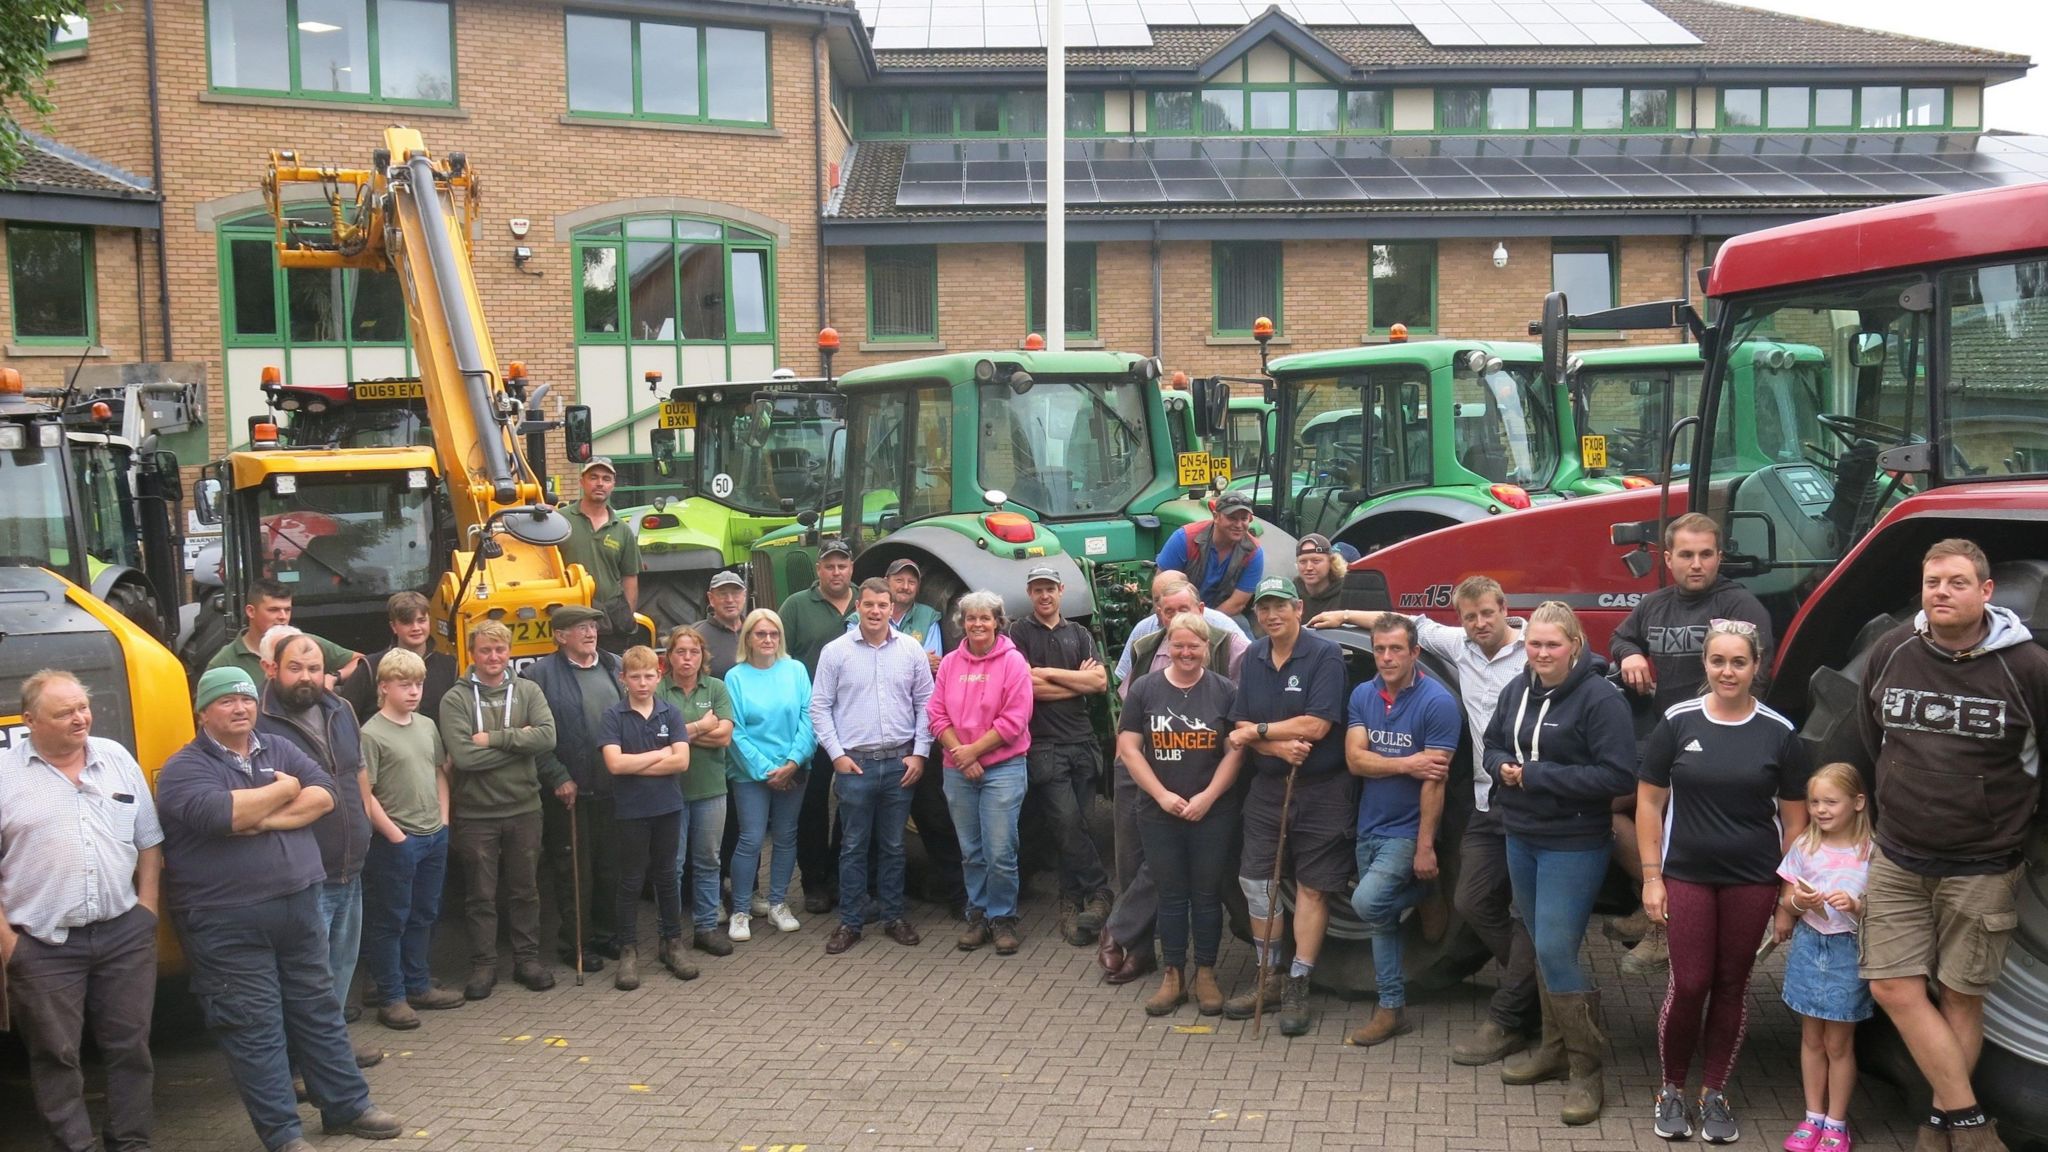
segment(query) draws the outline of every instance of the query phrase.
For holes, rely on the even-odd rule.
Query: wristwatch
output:
[[[1259,722],[1256,727],[1256,732],[1259,739],[1263,740],[1268,737],[1268,724],[1265,722]]]

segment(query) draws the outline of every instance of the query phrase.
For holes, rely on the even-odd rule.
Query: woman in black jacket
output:
[[[1612,834],[1610,810],[1613,799],[1634,789],[1636,754],[1630,710],[1620,691],[1599,675],[1578,620],[1568,605],[1550,600],[1531,613],[1524,639],[1529,668],[1503,689],[1485,738],[1484,761],[1496,783],[1493,801],[1502,815],[1513,896],[1535,946],[1543,1011],[1543,1043],[1504,1064],[1502,1079],[1508,1083],[1532,1083],[1569,1076],[1562,1117],[1567,1124],[1588,1124],[1599,1118],[1602,1100],[1601,1068],[1606,1042],[1599,1029],[1597,994],[1577,961],[1584,933],[1606,872]]]

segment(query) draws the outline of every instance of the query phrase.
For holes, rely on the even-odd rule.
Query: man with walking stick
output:
[[[1253,594],[1253,612],[1262,635],[1244,655],[1229,739],[1233,747],[1248,749],[1253,776],[1244,809],[1240,884],[1246,895],[1260,968],[1256,986],[1225,1004],[1226,1018],[1259,1019],[1266,1007],[1279,1007],[1279,1029],[1287,1036],[1305,1035],[1311,1024],[1306,995],[1328,922],[1328,894],[1345,891],[1352,867],[1353,785],[1347,770],[1341,732],[1346,702],[1346,670],[1340,646],[1303,628],[1303,607],[1292,581],[1275,576],[1261,581]],[[1285,978],[1280,976],[1282,912],[1279,906],[1279,882],[1290,874],[1296,883],[1294,955]]]

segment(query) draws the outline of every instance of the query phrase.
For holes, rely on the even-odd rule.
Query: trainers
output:
[[[1692,1121],[1681,1089],[1667,1085],[1659,1090],[1655,1098],[1654,1111],[1654,1132],[1658,1137],[1668,1140],[1689,1139],[1693,1133]],[[1812,1152],[1810,1143],[1806,1148],[1794,1152]],[[1788,1139],[1787,1148],[1792,1147]]]
[[[1013,916],[995,917],[990,923],[991,932],[997,956],[1007,956],[1015,954],[1021,948],[1021,938],[1018,932],[1017,919]]]
[[[748,913],[736,912],[731,916],[727,932],[728,938],[733,942],[748,942],[751,938],[751,917]]]
[[[1827,1132],[1821,1125],[1803,1121],[1785,1138],[1782,1146],[1786,1152],[1815,1152]]]
[[[1828,1130],[1821,1137],[1816,1147],[1816,1152],[1850,1152],[1853,1148],[1853,1140],[1847,1130],[1839,1131]]]
[[[781,932],[796,932],[800,927],[800,923],[790,910],[786,903],[778,903],[768,908],[766,914],[776,929]]]
[[[1641,976],[1654,975],[1665,971],[1669,963],[1667,939],[1663,926],[1654,924],[1648,932],[1621,960],[1619,966],[1624,973]]]
[[[1724,1092],[1709,1090],[1702,1093],[1699,1103],[1699,1125],[1702,1138],[1709,1143],[1722,1144],[1735,1142],[1741,1133]]]
[[[414,1030],[421,1026],[421,1020],[416,1010],[404,1000],[399,1000],[378,1007],[376,1013],[379,1023],[388,1029],[402,1031]]]
[[[771,906],[769,902],[764,896],[756,895],[750,901],[750,914],[756,918],[771,915]]]
[[[977,911],[970,910],[970,915],[966,926],[957,939],[956,945],[959,951],[973,951],[986,944],[991,940],[991,928],[986,918]]]
[[[423,1011],[432,1010],[448,1010],[462,1007],[466,999],[462,992],[433,981],[426,991],[418,995],[409,995],[406,1000],[412,1008]]]
[[[715,928],[709,931],[698,931],[693,934],[693,948],[713,956],[730,956],[734,950],[731,938],[723,931]]]
[[[1312,1019],[1307,1003],[1310,981],[1310,977],[1306,974],[1298,976],[1289,974],[1284,980],[1281,1007],[1276,1019],[1277,1026],[1284,1036],[1303,1036],[1310,1030]]]

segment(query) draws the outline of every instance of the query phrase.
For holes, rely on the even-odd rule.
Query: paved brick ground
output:
[[[1297,1040],[1192,1013],[1153,1021],[1138,1006],[1148,991],[1100,984],[1090,952],[1065,946],[1053,933],[1048,901],[1027,905],[1028,947],[1013,958],[953,951],[954,925],[933,908],[914,904],[927,940],[908,950],[875,933],[842,958],[822,954],[828,924],[811,917],[795,935],[768,932],[723,961],[701,956],[704,978],[686,985],[656,971],[637,993],[614,992],[607,973],[539,995],[505,983],[489,1001],[434,1015],[412,1034],[358,1023],[357,1039],[383,1044],[390,1056],[368,1074],[377,1100],[408,1122],[399,1149],[723,1150],[996,1149],[1029,1152],[1120,1149],[1360,1148],[1566,1152],[1661,1148],[1643,1117],[1656,1084],[1653,1026],[1663,985],[1617,973],[1618,947],[1598,938],[1588,943],[1613,1036],[1607,1120],[1574,1130],[1555,1122],[1562,1087],[1504,1088],[1493,1069],[1462,1069],[1448,1060],[1450,1041],[1482,1012],[1488,976],[1412,1006],[1419,1030],[1370,1053],[1344,1047],[1341,1036],[1370,1014],[1370,1005],[1318,997],[1318,1030]],[[214,1051],[188,1028],[160,1037],[158,1152],[261,1152]],[[1776,961],[1756,981],[1747,1043],[1731,1093],[1746,1130],[1741,1146],[1774,1150],[1800,1109],[1795,1021],[1778,1001]],[[1860,1147],[1878,1152],[1905,1147],[1912,1129],[1891,1089],[1868,1079],[1853,1117]],[[41,1148],[18,1066],[0,1072],[0,1151]],[[1249,949],[1226,942],[1225,984],[1239,986],[1249,969]],[[317,1145],[365,1148],[353,1140],[317,1136]]]

